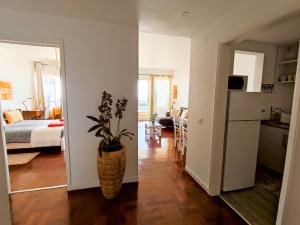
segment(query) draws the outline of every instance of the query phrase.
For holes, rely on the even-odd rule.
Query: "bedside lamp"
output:
[[[33,100],[33,97],[28,97],[30,98],[26,98],[22,103],[26,111],[28,108],[26,104],[28,100]]]

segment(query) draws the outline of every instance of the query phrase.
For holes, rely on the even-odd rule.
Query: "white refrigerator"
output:
[[[226,131],[223,176],[223,180],[222,191],[229,191],[236,190],[254,186],[255,182],[255,178],[257,159],[258,148],[260,132],[261,120],[265,110],[262,106],[261,93],[239,92],[229,92],[227,115],[227,127]]]

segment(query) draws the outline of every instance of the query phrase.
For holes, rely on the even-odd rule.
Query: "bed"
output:
[[[64,150],[64,130],[63,126],[56,126],[48,127],[54,124],[58,124],[61,122],[58,120],[22,120],[17,122],[5,125],[4,129],[5,133],[6,141],[7,145],[7,149],[32,148],[51,147],[55,147],[60,146]]]

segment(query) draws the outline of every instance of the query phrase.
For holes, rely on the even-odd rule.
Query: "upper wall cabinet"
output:
[[[278,46],[277,55],[277,60],[276,71],[275,82],[278,83],[288,83],[292,84],[295,82],[297,67],[298,59],[299,45],[299,41],[292,43]]]

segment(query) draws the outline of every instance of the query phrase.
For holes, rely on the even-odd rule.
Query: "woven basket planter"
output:
[[[98,172],[100,183],[103,194],[106,199],[111,199],[115,198],[118,194],[122,185],[122,183],[125,171],[126,165],[126,148],[123,146],[121,150],[116,151],[112,152],[108,152],[102,151],[102,156],[101,158],[98,152],[98,155],[97,160]]]

